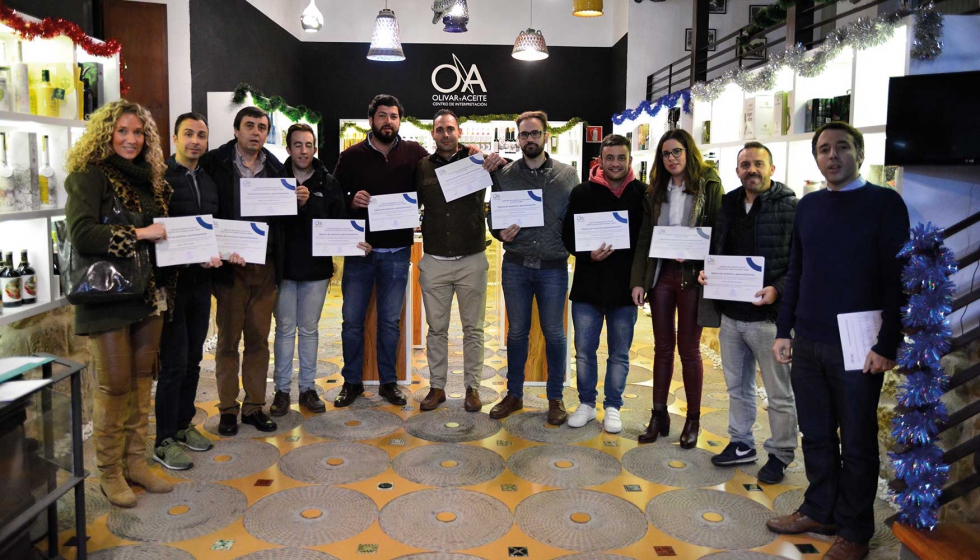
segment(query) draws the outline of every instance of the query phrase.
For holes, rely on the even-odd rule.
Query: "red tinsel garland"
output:
[[[99,57],[110,57],[119,54],[120,74],[120,90],[122,95],[126,94],[129,88],[123,77],[124,64],[121,53],[121,44],[113,38],[103,42],[97,41],[89,37],[76,23],[60,18],[45,18],[39,23],[28,21],[7,6],[0,5],[0,22],[9,27],[19,36],[23,39],[30,40],[41,38],[47,39],[62,35],[68,36],[74,44],[80,47],[88,54]]]

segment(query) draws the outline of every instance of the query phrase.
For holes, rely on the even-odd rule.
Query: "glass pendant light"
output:
[[[302,28],[305,32],[314,33],[320,30],[323,24],[323,15],[318,9],[315,4],[315,0],[311,0],[310,5],[306,8],[301,16],[301,22]]]
[[[445,14],[442,20],[444,25],[444,31],[451,33],[462,33],[467,31],[466,25],[469,21],[468,12],[467,0],[454,0],[452,6]]]
[[[573,15],[579,17],[599,17],[603,15],[603,0],[573,0]]]
[[[399,27],[393,11],[388,9],[386,0],[386,7],[380,11],[377,17],[370,47],[367,58],[376,61],[402,61],[406,58],[400,42]]]
[[[512,53],[512,57],[518,60],[527,61],[533,61],[546,59],[549,55],[546,43],[541,31],[533,29],[533,0],[530,2],[531,8],[531,27],[524,31],[521,31],[515,42]]]

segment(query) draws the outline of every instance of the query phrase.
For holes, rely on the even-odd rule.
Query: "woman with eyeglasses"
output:
[[[682,129],[675,129],[664,134],[658,142],[650,189],[645,199],[644,216],[631,274],[632,296],[636,306],[642,305],[645,293],[650,304],[655,343],[653,397],[654,407],[647,431],[639,437],[639,443],[653,443],[660,436],[669,434],[670,417],[667,412],[667,398],[673,370],[675,341],[680,357],[687,403],[687,417],[680,439],[680,447],[687,449],[695,447],[698,437],[703,371],[700,343],[702,328],[698,322],[698,312],[700,288],[696,278],[704,262],[648,258],[654,226],[713,227],[721,205],[723,190],[720,179],[715,170],[705,165],[691,135]],[[674,318],[676,314],[677,319],[676,332]]]

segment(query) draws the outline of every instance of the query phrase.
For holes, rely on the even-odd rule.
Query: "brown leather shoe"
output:
[[[466,394],[464,403],[464,407],[467,412],[478,412],[481,410],[483,405],[480,398],[478,388],[474,387],[468,387],[466,390]]]
[[[670,428],[670,418],[665,404],[655,404],[652,412],[650,421],[645,432],[639,436],[638,442],[642,444],[656,442],[659,436],[668,436]]]
[[[562,399],[556,399],[554,400],[549,400],[549,409],[547,419],[548,424],[559,426],[565,423],[567,415]]]
[[[809,532],[826,535],[833,535],[837,533],[838,529],[837,525],[831,524],[822,524],[817,522],[798,511],[789,515],[777,517],[768,520],[766,524],[770,531],[780,534],[799,534]]]
[[[507,394],[501,402],[494,406],[490,411],[489,416],[494,419],[502,419],[523,408],[523,399]]]
[[[436,409],[440,403],[445,402],[446,398],[444,389],[430,388],[430,389],[426,396],[420,404],[420,409],[423,411],[430,411]]]
[[[691,449],[696,446],[700,429],[699,426],[699,415],[691,415],[689,414],[686,419],[679,442],[680,447],[684,449]]]
[[[869,546],[866,544],[860,544],[838,536],[834,543],[824,556],[824,560],[860,560],[866,557],[869,553]]]

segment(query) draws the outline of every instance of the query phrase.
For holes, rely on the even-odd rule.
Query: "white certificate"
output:
[[[661,258],[695,260],[704,260],[710,251],[711,229],[707,227],[697,228],[674,226],[655,226],[651,242],[649,256],[651,258]]]
[[[595,213],[574,214],[575,247],[577,252],[590,251],[597,249],[603,244],[614,249],[630,249],[629,221],[627,212],[595,212]]]
[[[365,220],[335,219],[314,219],[313,223],[312,236],[312,256],[365,256],[364,251],[356,246],[365,240]]]
[[[228,260],[232,253],[236,253],[244,259],[247,263],[266,264],[266,256],[268,240],[269,226],[263,222],[256,222],[214,219],[214,231],[221,260]]]
[[[837,316],[844,359],[845,371],[863,370],[867,356],[876,342],[882,323],[881,310],[841,314]]]
[[[522,228],[531,227],[540,227],[544,225],[543,212],[543,201],[541,188],[532,190],[510,191],[502,191],[492,192],[490,196],[492,229],[504,229],[516,224]]]
[[[292,178],[241,178],[240,186],[241,216],[297,216],[296,180]]]
[[[418,198],[416,192],[371,196],[368,208],[370,227],[372,231],[382,231],[400,229],[415,228],[419,223]]]
[[[209,261],[211,257],[219,257],[219,252],[214,230],[213,219],[211,215],[161,218],[154,218],[154,223],[162,223],[166,230],[166,239],[154,244],[157,266],[163,267],[177,265],[204,263]]]
[[[492,186],[492,180],[490,175],[482,166],[484,159],[480,156],[470,156],[436,169],[436,174],[446,201],[451,201]]]
[[[763,287],[764,257],[729,256],[709,255],[704,259],[704,268],[708,283],[703,289],[703,298],[732,301],[753,302],[760,301],[756,295]]]

